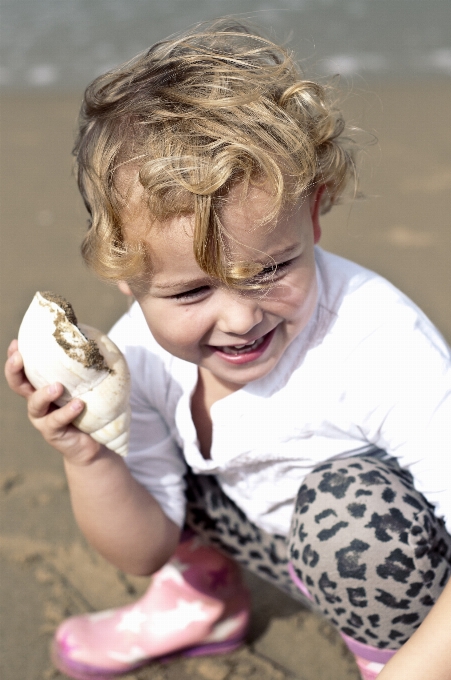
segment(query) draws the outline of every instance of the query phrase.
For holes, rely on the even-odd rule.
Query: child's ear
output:
[[[128,296],[133,296],[133,293],[130,288],[128,284],[124,281],[120,280],[121,281],[118,281],[117,285],[120,291],[124,294]]]
[[[321,198],[323,193],[325,189],[325,185],[319,185],[315,190],[309,197],[310,201],[310,209],[313,226],[314,238],[314,243],[317,244],[321,237],[320,212]]]

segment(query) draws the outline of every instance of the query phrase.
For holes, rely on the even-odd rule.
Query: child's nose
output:
[[[218,328],[223,332],[238,335],[245,335],[263,320],[263,312],[259,303],[259,300],[238,292],[230,292],[226,291],[222,297],[219,304],[219,309]]]

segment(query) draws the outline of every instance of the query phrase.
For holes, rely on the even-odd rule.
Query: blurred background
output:
[[[404,78],[451,74],[450,21],[449,0],[282,0],[121,0],[2,0],[1,67],[0,76],[2,84],[14,88],[51,87],[65,90],[84,87],[92,77],[129,58],[158,40],[199,21],[229,14],[251,18],[282,41],[288,41],[297,54],[319,73],[328,74],[338,72],[344,75],[365,74]]]
[[[324,218],[322,246],[378,271],[413,298],[451,341],[451,223],[451,1],[445,0],[70,0],[0,0],[0,141],[1,311],[0,344],[2,356],[36,290],[52,290],[72,301],[79,320],[106,330],[126,308],[126,302],[116,289],[96,280],[81,263],[79,247],[86,225],[86,214],[78,196],[72,170],[71,151],[83,89],[92,78],[150,46],[154,42],[202,20],[229,15],[250,19],[270,36],[295,52],[307,76],[335,83],[348,123],[362,129],[361,188],[367,198],[337,207]],[[47,646],[53,628],[66,614],[109,606],[136,596],[143,586],[115,572],[88,549],[73,523],[60,458],[45,445],[27,422],[23,403],[2,384],[0,497],[2,524],[0,535],[2,676],[6,680],[48,680],[61,677],[49,665]],[[357,676],[337,637],[318,622],[256,586],[256,618],[253,625],[253,645],[245,650],[259,680],[294,677],[303,680],[342,680]],[[138,678],[209,678],[229,680],[233,672],[219,660],[211,667],[179,665]],[[318,641],[327,639],[326,652],[317,654]],[[296,636],[302,627],[304,644]],[[263,658],[271,665],[263,668]]]

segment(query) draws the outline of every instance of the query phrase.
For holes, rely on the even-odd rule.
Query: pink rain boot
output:
[[[173,655],[193,656],[226,652],[237,648],[242,642],[246,632],[249,618],[249,594],[242,581],[239,567],[231,560],[212,548],[204,546],[194,537],[181,543],[172,559],[161,569],[153,575],[150,587],[144,596],[134,604],[111,610],[69,618],[60,625],[53,640],[52,659],[59,670],[78,680],[106,680],[131,671],[153,660],[168,658]]]
[[[356,663],[359,669],[362,679],[363,680],[375,680],[383,669],[385,664],[382,664],[375,661],[369,661],[357,656],[355,656]]]
[[[381,672],[386,664],[395,654],[397,650],[383,649],[375,648],[357,641],[341,632],[341,636],[349,649],[353,653],[362,678],[362,680],[375,680]]]

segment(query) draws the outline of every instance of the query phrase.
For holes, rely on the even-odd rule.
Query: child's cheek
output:
[[[288,320],[293,317],[302,316],[309,313],[316,304],[317,296],[317,286],[316,275],[305,277],[293,277],[293,279],[284,281],[277,285],[271,292],[267,299],[270,303],[278,306],[279,314]]]
[[[159,316],[159,322],[151,329],[156,340],[162,347],[171,353],[181,358],[192,359],[189,355],[198,347],[201,339],[200,324],[193,318],[193,314],[183,308],[175,310],[171,315],[166,310],[164,315]]]

